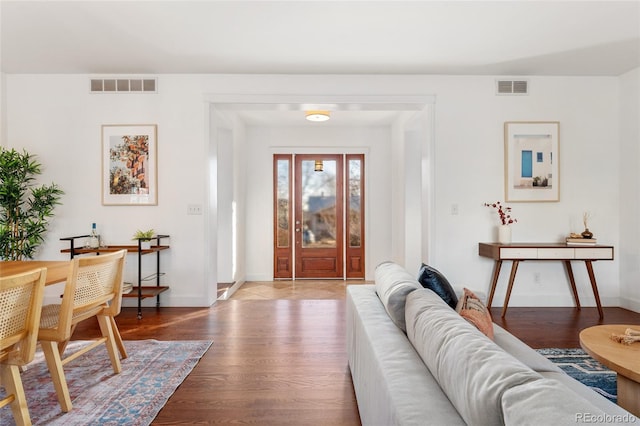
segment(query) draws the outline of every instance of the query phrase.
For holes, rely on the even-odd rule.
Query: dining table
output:
[[[54,261],[28,260],[22,260],[20,261],[0,261],[0,277],[4,277],[26,272],[39,268],[46,268],[47,272],[46,277],[45,286],[66,282],[70,269],[72,260]],[[112,324],[114,338],[122,359],[124,359],[128,356],[118,329],[113,319]]]
[[[70,265],[70,261],[44,261],[31,260],[27,261],[0,261],[0,277],[4,277],[30,271],[37,268],[46,268],[47,272],[45,286],[51,285],[66,281]]]

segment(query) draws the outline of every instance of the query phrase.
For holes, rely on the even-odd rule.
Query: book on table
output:
[[[597,239],[593,238],[589,239],[585,238],[572,238],[568,237],[570,238],[566,238],[566,244],[569,245],[596,245],[597,243]]]
[[[123,282],[123,294],[130,294],[133,289],[133,283],[127,282]]]

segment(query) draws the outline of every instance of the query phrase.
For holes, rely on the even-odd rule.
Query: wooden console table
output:
[[[505,316],[519,263],[527,260],[550,261],[548,260],[562,261],[565,267],[577,309],[580,309],[580,303],[571,264],[572,260],[584,261],[596,302],[600,318],[603,318],[603,312],[597,287],[596,279],[593,270],[592,262],[598,260],[614,260],[614,246],[602,245],[586,245],[582,246],[568,245],[564,243],[512,243],[508,244],[494,243],[479,243],[479,256],[490,258],[495,261],[489,297],[486,306],[491,307],[500,271],[503,261],[512,260],[512,267],[501,317]]]

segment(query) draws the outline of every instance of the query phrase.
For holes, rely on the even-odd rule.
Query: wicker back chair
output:
[[[6,391],[6,397],[0,401],[0,408],[9,404],[17,425],[31,425],[31,422],[26,399],[20,375],[20,367],[24,366],[33,360],[37,342],[37,335],[43,301],[46,272],[46,268],[39,268],[31,271],[6,277],[0,278],[0,380]]]
[[[72,262],[60,305],[44,305],[38,335],[53,382],[62,411],[67,412],[73,408],[63,368],[65,364],[104,343],[111,361],[114,373],[120,373],[121,366],[114,334],[119,332],[115,328],[114,317],[120,313],[122,296],[122,284],[126,250],[122,250],[109,254],[101,254],[97,256],[76,257]],[[77,324],[92,317],[96,317],[100,326],[101,336],[90,344],[69,355],[63,356],[67,344]]]

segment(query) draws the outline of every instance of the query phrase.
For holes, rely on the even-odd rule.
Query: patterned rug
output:
[[[553,362],[566,373],[570,376],[588,386],[608,399],[615,403],[617,400],[617,384],[616,373],[610,370],[606,367],[586,354],[582,349],[538,349],[537,352],[541,354]]]
[[[65,372],[70,392],[73,408],[69,413],[62,414],[42,352],[36,352],[36,357],[22,376],[31,418],[34,425],[63,425],[68,426],[91,425],[149,425],[169,398],[188,375],[211,345],[212,341],[166,341],[145,340],[141,341],[123,341],[129,357],[122,361],[122,372],[114,375],[104,344],[66,365]],[[9,406],[0,409],[0,425],[15,425]],[[77,341],[69,344],[70,351],[88,342]],[[0,387],[0,398],[5,395],[5,390]]]

